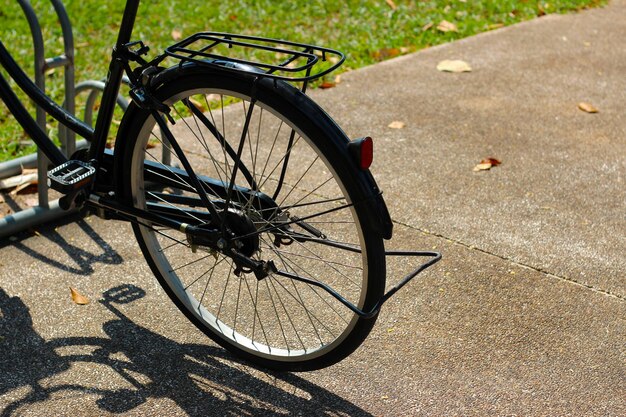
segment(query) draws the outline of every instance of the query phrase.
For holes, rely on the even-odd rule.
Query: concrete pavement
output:
[[[419,415],[626,415],[626,48],[626,3],[622,0],[603,8],[562,16],[550,16],[434,48],[345,74],[337,88],[312,93],[352,138],[368,134],[375,138],[374,172],[396,224],[390,248],[437,249],[445,259],[399,293],[385,307],[371,336],[355,354],[332,368],[305,374],[272,375],[240,364],[184,320],[154,281],[126,224],[117,229],[96,218],[20,236],[0,246],[0,407],[5,415],[305,415],[396,416]],[[81,308],[68,300],[68,286],[79,288],[93,301],[119,285],[133,285],[143,292],[140,300],[116,306],[95,302]],[[457,75],[436,71],[438,61],[463,58],[474,71]],[[497,157],[503,164],[483,173],[471,170],[484,157]],[[407,267],[392,260],[388,280],[398,278]],[[591,102],[600,112],[591,115],[577,109],[578,102]],[[405,123],[401,130],[388,127],[393,120]]]

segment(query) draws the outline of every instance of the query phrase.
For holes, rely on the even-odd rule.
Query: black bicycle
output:
[[[308,83],[340,66],[345,55],[323,47],[249,36],[210,32],[198,33],[175,44],[154,59],[146,60],[148,49],[141,41],[130,42],[139,0],[127,0],[94,129],[59,107],[30,81],[0,41],[0,61],[5,70],[38,106],[76,133],[90,141],[90,147],[66,159],[24,108],[5,78],[0,77],[0,98],[54,166],[48,173],[51,187],[63,194],[60,206],[85,208],[103,218],[129,221],[152,272],[179,309],[200,329],[219,344],[243,358],[264,367],[283,370],[310,370],[332,365],[354,351],[367,336],[383,303],[417,274],[440,259],[436,252],[385,252],[383,241],[392,237],[392,223],[380,191],[368,169],[374,154],[370,137],[350,141],[333,120],[305,94]],[[391,255],[428,257],[427,261],[385,293],[385,257]],[[105,148],[116,100],[123,74],[129,78],[132,102],[120,123],[113,150]],[[251,52],[258,58],[246,59]]]

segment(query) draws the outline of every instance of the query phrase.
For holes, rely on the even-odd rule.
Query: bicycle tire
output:
[[[324,282],[336,289],[348,300],[364,310],[371,309],[383,294],[385,282],[384,246],[380,234],[373,232],[366,211],[373,192],[368,194],[356,183],[355,166],[346,149],[347,137],[328,115],[306,95],[287,83],[258,78],[253,75],[194,68],[187,72],[183,67],[166,76],[153,94],[172,109],[170,115],[178,122],[170,128],[198,174],[219,179],[224,185],[230,182],[234,164],[232,153],[243,139],[245,143],[236,184],[242,187],[256,188],[277,203],[283,217],[311,219],[290,225],[312,241],[282,241],[270,231],[263,232],[261,223],[270,224],[249,202],[230,202],[239,217],[251,219],[259,238],[245,241],[250,256],[260,259],[272,258],[279,268]],[[133,223],[134,233],[150,268],[163,288],[176,305],[196,326],[217,343],[246,360],[268,369],[288,371],[308,371],[332,365],[352,353],[368,335],[377,317],[362,319],[318,287],[272,274],[262,279],[241,271],[236,275],[237,266],[227,256],[205,248],[193,252],[183,232],[157,230],[149,224]],[[149,111],[133,105],[124,116],[115,148],[117,169],[124,200],[142,209],[155,199],[154,184],[144,183],[146,159],[158,164],[158,148],[168,146],[161,136]],[[346,243],[358,251],[346,251],[312,240],[323,240]],[[251,108],[252,93],[254,104],[247,134],[242,134],[246,114]],[[241,233],[249,232],[250,222],[237,222]],[[171,194],[181,194],[180,189],[170,189]],[[204,118],[193,113],[200,108]],[[231,150],[227,150],[224,142],[230,143]]]

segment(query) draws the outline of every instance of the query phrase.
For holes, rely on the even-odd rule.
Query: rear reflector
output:
[[[367,170],[371,166],[373,159],[373,140],[369,137],[364,137],[351,141],[348,145],[348,147],[357,164],[361,170]]]

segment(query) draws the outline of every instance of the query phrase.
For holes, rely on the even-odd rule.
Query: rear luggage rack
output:
[[[339,51],[318,46],[260,37],[216,32],[199,32],[167,48],[165,54],[185,62],[194,62],[204,65],[217,65],[224,69],[241,72],[254,72],[263,77],[294,82],[307,82],[323,76],[338,68],[345,61],[345,55]],[[237,65],[228,65],[230,62]]]

